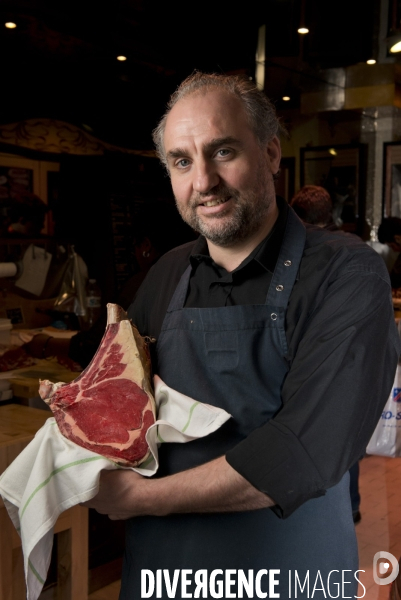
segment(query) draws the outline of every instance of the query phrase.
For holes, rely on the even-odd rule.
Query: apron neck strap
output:
[[[288,304],[291,293],[296,280],[305,245],[306,235],[306,230],[303,223],[296,214],[291,207],[289,207],[287,221],[283,239],[273,275],[266,298],[266,304],[286,308]]]

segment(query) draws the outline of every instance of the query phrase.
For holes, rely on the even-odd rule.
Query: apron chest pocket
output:
[[[235,369],[238,365],[238,338],[237,331],[221,331],[219,332],[207,332],[204,334],[205,348],[208,367],[217,372],[223,372]]]

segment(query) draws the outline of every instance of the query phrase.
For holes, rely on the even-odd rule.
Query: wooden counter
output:
[[[43,426],[45,422],[51,415],[48,411],[31,408],[14,404],[8,404],[10,405],[0,406],[0,474],[4,471],[33,438],[38,430]]]
[[[79,372],[73,372],[60,365],[55,358],[50,360],[38,360],[36,365],[15,370],[9,373],[3,373],[4,378],[9,379],[15,397],[27,399],[38,396],[39,384],[39,379],[48,379],[56,383],[60,381],[68,383],[72,381],[79,376]]]

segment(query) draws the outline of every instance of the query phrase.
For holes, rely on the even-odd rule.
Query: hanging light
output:
[[[290,97],[288,96],[284,96],[283,95],[282,100],[286,102],[290,101]]]
[[[16,23],[12,22],[6,22],[5,25],[6,28],[11,29],[15,29],[17,27]]]
[[[373,65],[376,64],[376,60],[372,58],[373,59],[369,59],[365,62],[369,65]]]
[[[305,16],[306,10],[306,0],[301,0],[300,13],[300,17],[299,26],[297,30],[299,34],[304,35],[309,33],[309,29],[306,26]]]
[[[122,62],[127,60],[127,57],[123,55],[119,55],[118,57],[117,55],[117,60]]]

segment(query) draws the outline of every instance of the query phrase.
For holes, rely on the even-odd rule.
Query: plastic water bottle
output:
[[[86,292],[87,298],[87,304],[86,327],[89,329],[96,321],[101,313],[101,291],[95,279],[89,279]]]

